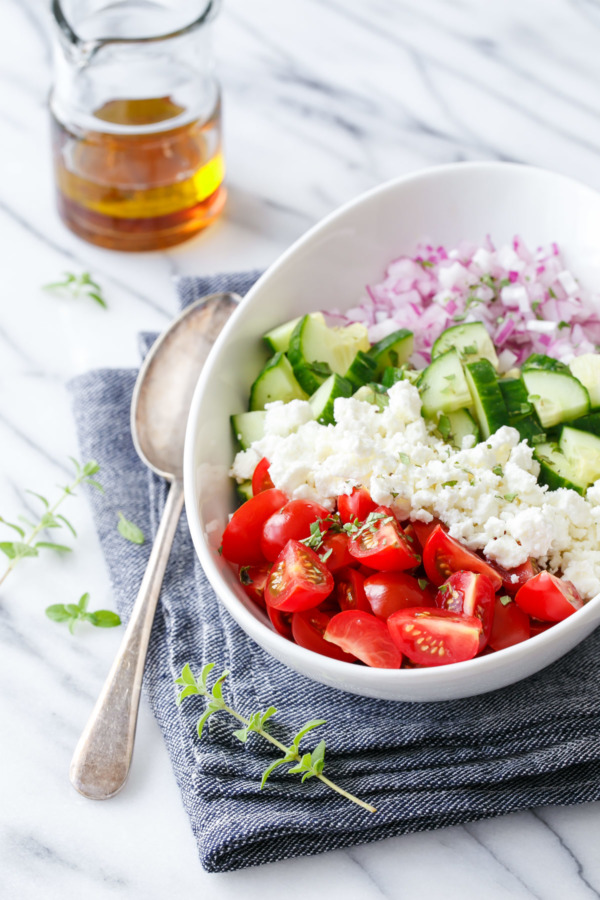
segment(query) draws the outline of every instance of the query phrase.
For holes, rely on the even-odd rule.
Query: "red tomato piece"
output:
[[[337,510],[343,525],[357,520],[361,522],[365,520],[369,513],[376,510],[377,505],[372,499],[369,493],[365,487],[361,486],[354,488],[350,494],[343,494],[338,496],[337,501]]]
[[[270,571],[265,590],[265,598],[267,605],[284,612],[296,612],[319,605],[333,590],[334,582],[332,575],[313,550],[294,540],[289,540],[281,552]]]
[[[537,619],[547,622],[559,622],[575,612],[583,606],[583,601],[576,589],[570,582],[561,579],[547,571],[543,571],[529,580],[519,590],[515,598],[516,603],[529,615]]]
[[[502,578],[502,590],[511,595],[513,597],[523,584],[540,572],[540,568],[533,559],[528,559],[526,562],[512,569],[508,570],[496,563],[489,563],[499,573]]]
[[[293,641],[292,629],[291,626],[293,613],[286,613],[267,605],[267,613],[275,631],[283,637]]]
[[[393,613],[404,609],[416,607],[434,607],[434,595],[432,591],[424,580],[420,581],[410,575],[399,572],[383,572],[369,576],[364,583],[364,589],[371,611],[380,618],[385,620]]]
[[[273,514],[287,504],[287,496],[281,491],[272,489],[261,492],[247,501],[236,510],[224,531],[222,541],[222,554],[224,558],[231,562],[241,565],[254,565],[264,562],[264,558],[261,548],[261,541],[263,525]]]
[[[330,516],[327,509],[319,504],[304,500],[293,500],[286,503],[284,507],[272,515],[264,524],[262,532],[261,547],[263,556],[270,561],[275,561],[289,540],[299,541],[310,536],[311,532],[311,525],[318,520],[325,520]],[[328,528],[324,524],[320,529],[324,533]]]
[[[264,591],[271,566],[267,563],[255,566],[240,566],[239,579],[243,589],[248,596],[261,608],[265,609]]]
[[[357,610],[347,610],[333,616],[328,624],[324,634],[325,640],[332,642],[348,653],[352,654],[367,665],[372,667],[394,669],[400,668],[402,661],[402,656],[390,636],[385,623],[370,613]]]
[[[482,624],[479,648],[480,652],[487,644],[492,628],[495,606],[495,590],[490,580],[485,574],[464,571],[454,573],[441,585],[435,601],[439,608],[449,610],[456,613],[479,618]]]
[[[354,560],[349,551],[349,538],[347,534],[343,533],[329,533],[324,536],[321,547],[317,550],[317,554],[322,560],[331,572],[335,573],[346,567],[354,564]]]
[[[493,624],[490,636],[488,640],[488,646],[494,650],[498,651],[528,639],[531,635],[530,620],[526,613],[515,603],[514,599],[506,596],[496,598]]]
[[[365,593],[364,586],[365,579],[363,575],[356,570],[351,568],[347,568],[338,574],[336,581],[336,597],[341,610],[357,610],[367,612],[372,612]]]
[[[331,658],[352,663],[356,661],[356,657],[344,651],[335,644],[325,640],[323,636],[331,617],[318,609],[312,609],[301,612],[292,613],[292,634],[296,643],[300,646]]]
[[[415,532],[421,548],[424,548],[429,537],[439,524],[444,530],[446,530],[445,526],[440,523],[438,519],[434,518],[431,522],[427,523],[419,521],[412,521],[411,524]]]
[[[271,479],[269,469],[269,462],[267,458],[263,457],[256,466],[252,478],[252,491],[254,496],[263,491],[274,488],[274,485]]]
[[[553,627],[555,623],[543,622],[533,618],[530,622],[531,637],[533,637],[544,632]]]
[[[499,590],[502,585],[502,579],[499,573],[476,554],[448,535],[439,524],[431,534],[426,542],[423,553],[423,563],[428,577],[432,583],[439,587],[453,572],[464,571],[476,572],[486,575],[492,583],[495,591]]]
[[[437,666],[469,660],[478,653],[482,624],[478,618],[456,614],[448,610],[424,608],[416,608],[393,613],[386,622],[393,640],[400,651],[415,663],[427,666]]]
[[[358,531],[351,536],[349,547],[351,555],[362,563],[366,563],[370,567],[379,571],[401,571],[412,568],[419,564],[420,558],[413,550],[411,545],[404,535],[400,526],[391,510],[385,507],[378,507],[359,527]]]

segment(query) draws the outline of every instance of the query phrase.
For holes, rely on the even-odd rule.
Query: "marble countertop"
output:
[[[90,367],[137,365],[137,332],[162,329],[176,310],[173,276],[265,266],[325,213],[381,181],[428,165],[459,160],[514,160],[553,168],[600,188],[600,4],[591,0],[505,0],[501,3],[465,0],[305,0],[301,6],[269,0],[226,0],[214,34],[224,95],[229,201],[223,219],[191,242],[167,252],[141,256],[114,253],[86,245],[63,228],[54,209],[46,102],[52,75],[48,27],[43,0],[2,0],[0,39],[0,255],[2,266],[0,329],[0,515],[10,518],[33,508],[25,487],[45,493],[69,476],[68,456],[78,453],[65,382]],[[225,875],[203,873],[158,728],[145,704],[142,708],[131,778],[124,792],[106,804],[89,802],[74,792],[66,776],[72,751],[118,645],[120,634],[83,627],[75,637],[45,618],[43,610],[50,603],[73,602],[87,589],[94,608],[113,606],[109,582],[85,498],[68,501],[79,535],[71,557],[24,560],[3,586],[0,601],[0,721],[0,894],[5,900],[204,897],[301,897],[420,898],[530,898],[582,900],[600,895],[600,805],[548,808]],[[111,309],[51,296],[40,289],[66,270],[92,272],[102,285]]]

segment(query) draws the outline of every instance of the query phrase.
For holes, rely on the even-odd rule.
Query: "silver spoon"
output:
[[[81,794],[91,799],[106,799],[116,795],[125,784],[130,768],[145,661],[153,620],[167,562],[183,504],[183,454],[185,431],[194,388],[211,346],[240,299],[236,294],[220,293],[202,298],[187,308],[158,339],[149,352],[140,370],[133,393],[131,412],[131,430],[136,451],[144,463],[157,474],[172,483],[145,573],[119,650],[101,693],[75,750],[70,769],[70,781]]]

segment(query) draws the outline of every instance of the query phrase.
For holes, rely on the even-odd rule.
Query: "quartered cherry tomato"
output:
[[[418,607],[434,607],[434,594],[425,581],[420,582],[412,576],[401,572],[382,572],[369,576],[364,583],[364,589],[371,611],[380,618],[385,620],[393,613],[404,609]]]
[[[464,571],[478,572],[487,576],[491,581],[495,591],[499,590],[502,585],[502,579],[499,573],[473,552],[448,535],[440,524],[433,531],[427,540],[423,552],[423,563],[428,577],[433,584],[439,587],[453,572]]]
[[[334,582],[332,575],[313,550],[294,540],[289,540],[275,562],[270,572],[265,589],[265,598],[267,605],[284,612],[296,612],[319,605],[333,590]]]
[[[271,479],[269,471],[269,462],[267,458],[263,457],[256,466],[252,478],[252,492],[254,496],[263,491],[274,488],[274,485]]]
[[[293,613],[286,613],[267,605],[267,613],[272,624],[276,632],[282,636],[290,640],[293,640],[292,630],[291,626]]]
[[[293,638],[298,645],[331,658],[347,662],[356,662],[356,657],[344,651],[335,644],[325,640],[323,636],[331,617],[319,609],[315,608],[300,612],[292,613],[292,632]]]
[[[434,518],[431,522],[427,523],[419,521],[412,521],[411,524],[415,532],[421,548],[424,548],[429,537],[439,524],[445,531],[445,527],[438,521],[440,520]]]
[[[413,568],[420,563],[420,557],[414,552],[410,543],[406,538],[392,511],[386,507],[377,507],[375,511],[360,525],[357,533],[351,536],[349,547],[351,555],[356,559],[374,569],[381,571],[400,571]]]
[[[478,653],[482,624],[478,618],[460,615],[442,609],[416,608],[393,613],[386,622],[392,638],[399,650],[415,663],[427,666],[437,666],[469,660]]]
[[[543,622],[536,619],[530,620],[530,625],[531,637],[533,637],[544,632],[552,627],[557,623],[547,622]]]
[[[354,564],[354,560],[349,551],[349,538],[347,534],[343,533],[327,533],[323,538],[321,547],[316,551],[318,555],[332,573],[336,573],[346,567]]]
[[[487,645],[496,651],[498,651],[528,639],[531,635],[530,622],[528,615],[508,595],[496,598],[493,623]]]
[[[364,586],[365,579],[363,575],[353,568],[348,568],[341,571],[336,578],[336,597],[341,610],[356,610],[370,612],[371,610],[365,593]]]
[[[372,499],[369,493],[365,487],[361,486],[353,489],[351,494],[343,494],[337,497],[337,509],[342,523],[346,524],[357,520],[361,522],[372,512],[377,508],[377,505]]]
[[[449,610],[456,613],[479,618],[482,624],[482,631],[480,638],[479,651],[483,649],[487,643],[491,632],[494,617],[495,603],[495,591],[490,579],[485,575],[480,573],[461,571],[453,574],[440,586],[435,602],[439,608]]]
[[[373,667],[395,669],[400,668],[402,661],[402,656],[390,637],[386,624],[372,614],[357,610],[347,610],[333,616],[327,626],[324,636],[326,641],[331,641],[347,653],[352,654],[367,665]]]
[[[257,566],[240,566],[239,579],[243,589],[248,596],[259,606],[264,609],[265,608],[264,591],[269,573],[271,568],[270,564],[265,563]]]
[[[540,568],[533,559],[529,559],[521,565],[509,570],[495,563],[489,563],[499,573],[502,578],[502,590],[511,595],[513,597],[523,584],[540,572]]]
[[[563,620],[583,606],[583,601],[576,589],[570,582],[561,579],[547,571],[543,571],[526,582],[519,590],[515,597],[516,603],[529,615],[542,621],[555,623]]]
[[[263,525],[273,514],[287,504],[287,496],[281,491],[273,489],[261,492],[247,501],[236,510],[224,531],[222,541],[222,555],[227,561],[243,565],[255,565],[265,561],[261,548],[261,541]]]
[[[268,560],[275,561],[286,544],[291,539],[298,541],[310,536],[310,525],[318,520],[328,519],[329,514],[328,510],[319,504],[302,499],[288,501],[282,508],[273,514],[264,524],[262,531],[261,547],[263,556]],[[322,525],[321,530],[326,532],[326,525]]]

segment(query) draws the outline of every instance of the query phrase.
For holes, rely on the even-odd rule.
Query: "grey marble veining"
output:
[[[492,159],[521,161],[554,168],[600,188],[600,4],[591,0],[503,0],[303,0],[302,4],[272,0],[226,0],[214,34],[224,94],[229,201],[225,216],[214,227],[182,247],[144,257],[115,254],[84,244],[64,229],[54,211],[46,104],[51,75],[46,9],[43,0],[0,0],[0,259],[2,266],[0,329],[0,516],[16,516],[33,502],[23,489],[52,493],[55,482],[64,482],[76,441],[64,384],[73,374],[95,366],[133,366],[137,361],[137,332],[161,329],[175,309],[173,278],[178,275],[266,265],[323,215],[376,183],[423,166],[459,160]],[[11,900],[119,897],[148,900],[176,897],[278,897],[424,898],[526,898],[586,900],[600,895],[600,812],[597,804],[539,810],[221,876],[203,874],[157,727],[143,706],[130,784],[122,794],[103,805],[86,801],[72,790],[66,778],[71,752],[117,646],[119,634],[82,628],[75,637],[44,618],[43,608],[50,603],[75,601],[88,589],[96,606],[111,606],[110,588],[85,500],[79,496],[64,506],[80,532],[71,558],[26,559],[0,590],[0,722],[0,897]],[[68,269],[93,271],[104,288],[111,309],[48,295],[40,287]]]

